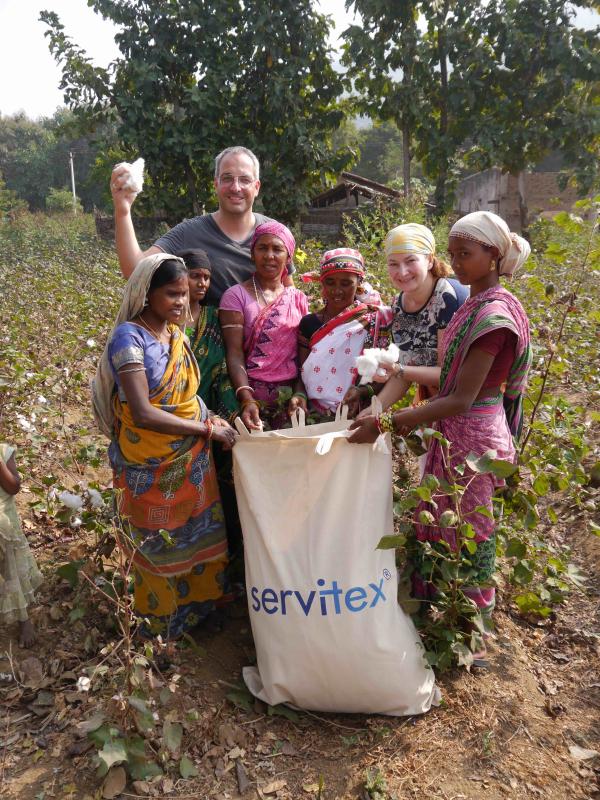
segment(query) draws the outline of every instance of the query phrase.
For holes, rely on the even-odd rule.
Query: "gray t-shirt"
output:
[[[211,263],[211,282],[206,301],[206,304],[218,306],[222,294],[229,288],[248,279],[254,272],[254,266],[250,258],[250,246],[253,230],[244,242],[238,242],[229,238],[219,227],[214,220],[211,213],[184,220],[158,239],[154,245],[167,253],[175,254],[184,250],[199,248],[205,250]],[[271,220],[267,216],[255,213],[256,225]],[[292,266],[287,272],[294,271]]]

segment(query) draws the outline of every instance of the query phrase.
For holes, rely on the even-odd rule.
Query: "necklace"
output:
[[[260,305],[257,286],[254,275],[252,275],[252,279],[256,300],[258,305],[259,304]],[[260,294],[265,305],[265,306],[269,304],[268,303],[262,289],[262,287],[259,287],[260,290]]]
[[[161,334],[157,333],[144,319],[140,313],[138,317],[140,321],[147,330],[160,342],[161,340]]]

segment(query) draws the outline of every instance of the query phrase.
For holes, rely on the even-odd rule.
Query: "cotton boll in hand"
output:
[[[141,192],[143,188],[144,176],[143,178],[144,166],[144,158],[139,158],[131,164],[127,162],[122,162],[116,166],[127,168],[127,179],[121,188],[125,191],[137,194]]]
[[[379,356],[378,360],[380,364],[384,364],[390,366],[397,362],[398,362],[400,353],[398,346],[394,343],[391,343],[387,349],[379,349]]]
[[[365,349],[364,353],[356,358],[356,365],[358,373],[362,376],[360,382],[361,385],[371,382],[379,367],[379,363],[375,352],[376,348]]]
[[[386,372],[380,365],[390,366],[398,361],[400,351],[396,344],[391,343],[387,349],[377,348],[366,348],[361,356],[357,356],[356,363],[357,371],[361,376],[360,385],[366,384],[372,381],[375,375],[385,376]]]

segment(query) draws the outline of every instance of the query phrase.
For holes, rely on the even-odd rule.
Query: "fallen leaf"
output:
[[[167,794],[173,791],[174,787],[174,783],[172,779],[166,777],[162,780],[162,784],[161,786],[163,793]]]
[[[235,763],[239,794],[242,795],[248,790],[251,785],[244,767],[241,761],[238,759]]]
[[[308,793],[314,793],[318,792],[320,787],[318,783],[306,783],[302,785],[303,791],[307,792]]]
[[[576,745],[569,746],[569,751],[571,755],[575,760],[579,761],[583,761],[590,760],[600,755],[600,752],[596,750],[582,748]]]
[[[117,766],[111,768],[107,774],[102,786],[102,797],[106,800],[111,800],[121,794],[125,788],[127,780],[125,769],[121,766]]]
[[[174,755],[178,754],[182,739],[183,731],[181,724],[167,720],[165,720],[163,726],[163,740],[170,752]]]
[[[19,666],[19,671],[21,675],[21,679],[22,683],[31,688],[38,686],[41,682],[43,677],[43,668],[40,660],[32,656],[30,656],[22,661]]]
[[[198,771],[196,767],[191,760],[187,755],[183,755],[179,763],[179,771],[182,778],[186,779],[192,777],[198,776]]]
[[[148,795],[150,790],[150,784],[146,781],[139,780],[132,783],[132,787],[138,795]]]
[[[76,724],[77,734],[82,737],[98,729],[102,724],[104,722],[105,716],[102,711],[96,711],[91,717]]]
[[[243,758],[245,754],[245,750],[241,749],[237,746],[227,753],[227,757],[232,760],[237,760],[235,759]]]
[[[287,781],[284,779],[280,779],[271,782],[262,787],[260,787],[262,792],[265,794],[273,794],[282,789],[287,785]]]

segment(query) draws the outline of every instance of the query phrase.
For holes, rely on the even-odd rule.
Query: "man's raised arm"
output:
[[[136,194],[122,188],[128,177],[127,168],[123,166],[117,166],[112,170],[110,186],[114,207],[115,229],[115,242],[117,254],[123,276],[127,279],[131,275],[140,259],[148,255],[161,252],[160,248],[152,246],[143,252],[140,248],[134,228],[131,213],[131,208],[136,196]]]

